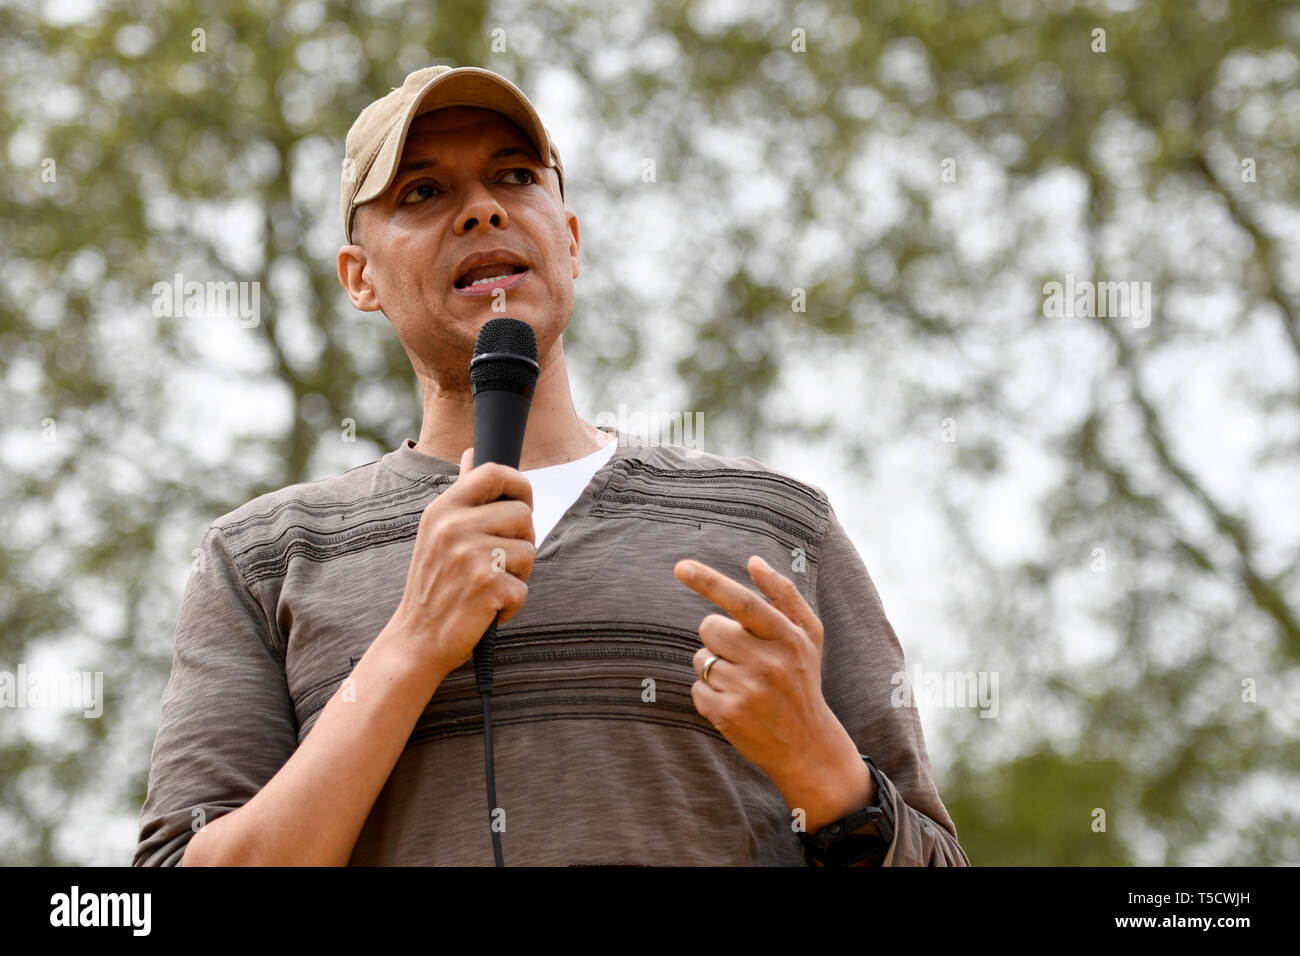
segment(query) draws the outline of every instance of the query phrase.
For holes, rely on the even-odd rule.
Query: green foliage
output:
[[[381,315],[355,313],[337,285],[338,175],[344,135],[359,110],[414,69],[436,62],[495,68],[532,94],[558,73],[578,90],[579,114],[551,120],[586,144],[561,149],[583,229],[584,270],[565,353],[593,407],[610,409],[645,382],[709,417],[711,449],[760,457],[780,440],[827,444],[869,479],[890,448],[908,448],[934,463],[938,422],[956,421],[959,440],[919,491],[942,517],[949,566],[933,590],[977,669],[1003,670],[1004,716],[927,722],[940,789],[973,863],[1295,862],[1295,807],[1242,801],[1262,774],[1294,790],[1300,758],[1281,702],[1295,685],[1300,644],[1296,543],[1250,507],[1254,491],[1296,486],[1300,290],[1293,279],[1300,137],[1296,15],[1284,5],[1222,0],[1128,4],[916,2],[765,4],[723,23],[701,4],[508,6],[480,3],[153,0],[105,5],[74,24],[23,5],[0,6],[0,189],[0,389],[5,409],[1,488],[15,527],[0,543],[0,670],[60,646],[79,669],[105,671],[105,718],[69,721],[56,745],[9,714],[0,715],[0,858],[10,863],[124,862],[140,803],[181,588],[205,524],[262,492],[371,460],[418,432],[420,410],[408,359]],[[222,353],[184,317],[154,316],[151,289],[175,275],[262,283],[262,322],[234,333],[248,364]],[[1150,279],[1160,292],[1151,326],[1044,316],[1041,289],[1065,275]],[[1208,468],[1183,406],[1194,384],[1169,371],[1216,357],[1223,419],[1271,436],[1237,457],[1241,489]],[[1044,539],[1010,560],[981,521],[986,490],[1024,478],[1021,521]],[[180,417],[182,386],[222,382],[199,416]],[[1099,655],[1082,665],[1065,652],[1079,629],[1098,636]],[[1028,454],[1043,455],[1055,478],[1035,483],[1018,471]],[[341,420],[354,420],[358,443],[338,451]],[[1104,549],[1110,570],[1090,578],[1089,555]],[[860,380],[850,387],[831,373],[846,358]],[[250,395],[248,407],[226,407],[232,385]],[[1107,809],[1107,833],[1090,829],[1094,807]],[[1258,702],[1242,701],[1242,679],[1257,681]],[[641,178],[642,158],[655,159],[656,181]],[[1225,857],[1223,827],[1238,841]]]

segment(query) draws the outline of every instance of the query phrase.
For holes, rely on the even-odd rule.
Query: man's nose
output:
[[[464,205],[457,218],[455,230],[458,235],[468,232],[483,222],[503,230],[508,224],[508,214],[486,186],[480,183],[471,186]]]

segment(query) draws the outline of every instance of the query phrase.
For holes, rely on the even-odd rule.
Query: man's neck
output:
[[[574,409],[562,351],[558,347],[543,367],[532,396],[519,470],[527,470],[567,463],[592,454],[615,439],[581,419]],[[424,404],[423,420],[416,451],[458,464],[465,449],[473,443],[473,399],[469,390],[447,390],[431,379],[421,377],[421,388]]]

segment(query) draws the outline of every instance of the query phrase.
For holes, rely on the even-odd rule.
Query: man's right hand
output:
[[[531,486],[519,470],[491,462],[474,470],[472,447],[463,452],[458,479],[425,508],[420,521],[403,596],[388,626],[401,635],[414,660],[437,682],[468,660],[489,624],[500,614],[500,623],[507,621],[524,605],[535,552]]]
[[[507,620],[523,606],[535,553],[531,487],[521,472],[493,463],[472,471],[472,447],[462,456],[460,477],[422,513],[404,592],[397,610],[352,670],[352,694],[345,696],[336,691],[303,741],[276,774],[247,803],[206,824],[189,840],[182,861],[183,865],[346,865],[366,820],[406,746],[413,729],[443,678],[466,660],[497,613]]]

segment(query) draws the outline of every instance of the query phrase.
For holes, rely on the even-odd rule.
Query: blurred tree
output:
[[[908,462],[909,492],[944,519],[930,589],[974,669],[1000,672],[1007,696],[998,719],[926,714],[942,793],[976,864],[1291,863],[1300,855],[1292,794],[1300,759],[1292,697],[1300,652],[1296,518],[1300,336],[1297,249],[1300,13],[1239,0],[1102,3],[758,3],[737,14],[712,3],[648,5],[371,2],[142,0],[90,8],[0,6],[0,172],[0,384],[4,498],[12,527],[0,545],[0,669],[49,657],[104,672],[105,715],[44,725],[34,715],[0,714],[0,858],[9,863],[126,862],[131,853],[180,594],[204,526],[260,493],[372,460],[419,431],[418,395],[406,357],[383,318],[354,312],[335,280],[341,142],[357,111],[412,70],[434,62],[486,66],[572,110],[543,112],[565,155],[569,204],[583,220],[583,277],[566,347],[588,405],[703,409],[712,451],[760,456],[783,441],[830,447],[867,489]],[[261,321],[157,315],[155,285],[187,280],[261,283]],[[1042,286],[1066,280],[1151,282],[1153,316],[1049,317]],[[1015,500],[1011,525],[989,518],[997,495]]]

